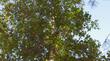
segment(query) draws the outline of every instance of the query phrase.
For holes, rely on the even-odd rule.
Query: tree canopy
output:
[[[88,32],[92,30],[93,29],[98,29],[97,25],[97,21],[93,20],[91,20],[91,16],[88,12],[84,11],[83,6],[83,0],[0,0],[1,3],[0,3],[3,7],[2,11],[0,13],[0,47],[1,51],[0,55],[1,61],[52,61],[50,60],[57,61],[95,61],[99,60],[100,61],[99,58],[100,52],[98,48],[100,46],[97,40],[91,38],[91,37]]]

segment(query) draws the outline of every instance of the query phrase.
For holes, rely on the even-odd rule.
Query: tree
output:
[[[100,55],[100,61],[110,61],[110,51],[108,51],[106,55]]]
[[[1,55],[1,59],[4,61],[18,61],[16,60],[21,61],[35,61],[33,60],[40,61],[52,61],[50,60],[57,61],[94,61],[98,60],[99,54],[100,54],[98,49],[99,45],[96,40],[92,39],[88,33],[92,29],[97,29],[97,22],[92,20],[91,19],[91,15],[83,10],[83,4],[82,0],[10,0],[2,0],[1,3],[4,7],[0,15],[0,47],[2,52]]]

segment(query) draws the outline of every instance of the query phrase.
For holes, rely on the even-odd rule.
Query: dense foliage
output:
[[[99,47],[99,43],[96,40],[92,39],[88,33],[92,29],[97,29],[97,22],[92,20],[91,19],[91,15],[87,12],[83,10],[83,4],[84,4],[82,0],[0,0],[1,3],[0,3],[3,7],[3,8],[0,13],[0,45],[1,51],[0,55],[1,59],[0,61],[24,61],[52,61],[50,60],[57,61],[98,61],[96,60],[100,61],[99,56],[100,53],[98,47]]]

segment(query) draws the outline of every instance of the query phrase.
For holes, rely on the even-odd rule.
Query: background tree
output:
[[[1,55],[1,60],[5,61],[31,61],[51,61],[49,60],[58,61],[94,61],[99,60],[100,51],[98,50],[99,44],[96,40],[92,39],[88,33],[92,29],[97,29],[97,22],[91,20],[91,15],[90,15],[86,12],[83,9],[83,4],[82,0],[1,0],[0,2],[4,7],[0,15],[0,47],[2,52]]]

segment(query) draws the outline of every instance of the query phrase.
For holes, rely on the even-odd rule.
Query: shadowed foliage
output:
[[[0,16],[0,45],[1,51],[2,53],[0,54],[1,60],[6,61],[52,61],[50,60],[57,61],[95,61],[99,60],[99,57],[100,53],[98,49],[99,45],[100,46],[98,42],[96,40],[92,39],[88,33],[92,29],[98,29],[97,25],[97,21],[95,21],[91,20],[91,15],[87,12],[83,10],[83,4],[84,4],[82,0],[2,0],[0,1],[4,8],[3,8],[1,13]]]

